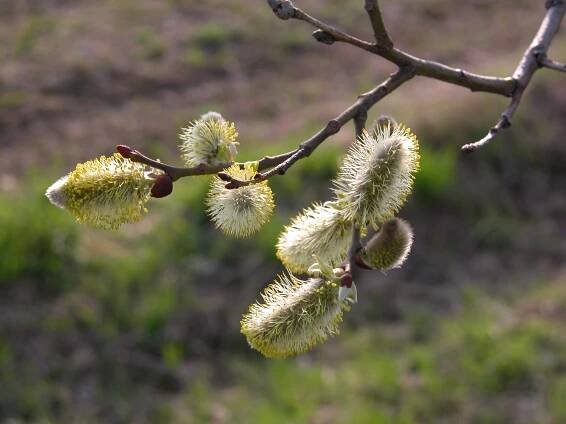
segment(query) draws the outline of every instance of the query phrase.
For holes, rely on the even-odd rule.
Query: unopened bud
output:
[[[216,175],[223,181],[228,182],[232,181],[232,178],[228,173],[224,172],[220,172]]]
[[[155,198],[162,198],[167,196],[172,193],[173,189],[173,183],[172,179],[169,175],[165,174],[161,174],[156,177],[151,190],[151,196]]]
[[[352,286],[353,278],[352,280],[352,276],[348,271],[340,276],[341,286],[349,288]]]
[[[379,231],[367,244],[362,253],[362,258],[364,262],[374,268],[384,271],[391,269],[400,267],[408,256],[412,245],[413,233],[410,225],[406,222],[398,218],[394,218],[384,223]]]
[[[122,157],[127,158],[129,159],[133,150],[133,149],[128,146],[124,145],[117,145],[116,148],[116,150]]]

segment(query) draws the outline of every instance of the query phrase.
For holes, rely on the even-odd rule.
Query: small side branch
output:
[[[122,156],[131,160],[134,162],[141,163],[162,171],[171,177],[172,180],[175,181],[183,177],[212,174],[215,174],[231,166],[233,163],[225,163],[217,165],[211,165],[201,164],[195,167],[190,167],[188,168],[172,166],[150,158],[138,151],[128,146],[122,145],[118,145],[116,149]]]
[[[365,9],[368,14],[374,33],[374,35],[378,45],[387,48],[393,47],[393,43],[387,32],[382,16],[382,15],[378,0],[365,0]]]
[[[355,131],[356,139],[358,139],[362,136],[365,129],[366,124],[367,120],[367,110],[362,110],[354,117]]]
[[[555,70],[561,72],[566,72],[566,63],[562,63],[548,58],[545,54],[540,54],[538,58],[538,60],[539,66],[544,67]]]
[[[468,88],[473,91],[481,91],[511,97],[511,102],[485,137],[478,141],[461,147],[464,151],[471,152],[493,140],[501,130],[510,126],[512,117],[519,106],[524,92],[537,69],[545,67],[566,73],[566,65],[547,58],[547,52],[551,42],[557,32],[566,10],[566,0],[546,0],[547,13],[535,37],[523,56],[512,77],[502,78],[475,74],[440,63],[419,58],[394,47],[385,27],[378,0],[365,0],[365,8],[370,19],[377,43],[367,42],[344,32],[313,17],[297,7],[289,0],[266,0],[277,16],[282,19],[297,19],[308,23],[318,29],[313,34],[318,41],[329,44],[339,41],[352,45],[377,55],[397,65],[399,70],[378,86],[369,92],[361,95],[356,102],[334,119],[330,120],[320,131],[299,145],[297,149],[275,156],[266,156],[258,160],[258,174],[250,181],[241,181],[231,177],[222,171],[234,163],[227,163],[213,165],[203,164],[188,168],[172,166],[147,157],[138,151],[126,146],[118,146],[117,150],[125,157],[163,171],[175,181],[182,177],[211,174],[218,174],[226,183],[227,188],[236,188],[266,180],[275,175],[283,175],[297,161],[308,156],[324,141],[341,130],[346,123],[353,119],[358,138],[362,133],[367,119],[367,111],[381,99],[415,76],[424,76]]]
[[[414,68],[416,75],[424,76],[468,88],[473,91],[489,92],[506,96],[511,96],[514,86],[513,78],[504,78],[480,75],[433,61],[419,58],[394,47],[392,43],[371,43],[360,39],[319,20],[297,7],[290,0],[267,0],[277,17],[284,19],[297,19],[308,23],[318,29],[312,34],[318,41],[328,45],[337,42],[343,42],[377,55],[400,67],[410,67]],[[372,9],[376,19],[382,19],[380,9]]]
[[[360,96],[356,102],[334,119],[330,120],[327,125],[309,139],[305,141],[283,162],[266,172],[256,174],[253,180],[245,181],[239,180],[228,176],[225,178],[230,188],[236,188],[267,180],[273,176],[285,174],[288,169],[299,160],[308,156],[322,143],[328,138],[338,132],[349,121],[357,118],[360,126],[360,117],[367,116],[367,111],[380,100],[409,80],[415,76],[413,67],[405,67],[400,69],[395,73],[390,76],[387,80],[370,91]]]
[[[560,26],[560,24],[566,11],[566,3],[562,0],[547,1],[547,12],[539,29],[532,41],[529,47],[525,52],[513,75],[515,86],[509,106],[504,110],[497,123],[493,126],[485,137],[476,142],[464,145],[461,149],[465,152],[472,152],[492,141],[497,136],[501,129],[508,128],[511,124],[511,119],[516,111],[522,99],[522,97],[534,74],[540,67],[540,58],[545,57],[549,47]]]
[[[170,176],[174,182],[181,178],[192,176],[217,174],[234,164],[230,162],[213,165],[201,164],[195,167],[179,167],[164,163],[148,157],[142,153],[128,146],[122,145],[118,145],[115,150],[123,156],[135,162],[144,164],[156,169],[160,170]],[[282,163],[294,154],[298,149],[296,150],[275,156],[265,156],[259,160],[258,171],[269,169]]]

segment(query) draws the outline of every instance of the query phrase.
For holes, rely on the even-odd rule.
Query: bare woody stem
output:
[[[174,182],[181,178],[185,177],[201,175],[217,174],[234,164],[231,162],[223,163],[216,165],[201,164],[195,167],[179,167],[167,164],[150,158],[137,150],[125,145],[119,145],[116,149],[122,156],[135,162],[144,164],[156,169],[160,170],[170,176]],[[294,154],[296,150],[275,156],[266,156],[258,161],[258,170],[263,170],[271,168],[280,164]]]
[[[359,253],[363,247],[361,239],[360,229],[354,222],[352,225],[352,235],[351,242],[348,254],[347,264],[347,268],[350,272],[353,280],[357,282],[360,269],[363,268],[359,267],[357,258]]]
[[[294,6],[290,0],[268,0],[275,14],[282,19],[297,19],[308,23],[322,31],[327,37],[322,40],[332,40],[349,44],[379,56],[395,64],[400,67],[411,66],[415,69],[415,74],[466,87],[473,91],[482,91],[506,96],[510,96],[514,88],[513,78],[500,78],[475,74],[461,69],[455,68],[433,61],[427,60],[414,56],[388,44],[385,45],[367,42],[340,30],[313,17],[301,9]],[[379,5],[375,3],[378,12],[380,17]],[[320,34],[315,38],[319,41]]]
[[[365,9],[368,14],[374,33],[377,44],[383,47],[388,48],[393,47],[393,43],[387,31],[383,20],[381,11],[378,0],[365,0]]]
[[[523,56],[513,76],[504,78],[479,75],[445,65],[440,63],[419,58],[394,47],[385,28],[378,0],[365,0],[365,6],[371,21],[377,43],[370,43],[346,33],[311,16],[288,0],[267,0],[275,14],[282,19],[297,19],[308,23],[319,29],[314,34],[316,39],[327,44],[335,42],[344,42],[377,55],[399,66],[412,66],[416,75],[423,76],[466,87],[473,91],[482,91],[512,97],[510,104],[486,137],[478,142],[463,146],[464,151],[470,152],[492,140],[500,130],[509,126],[511,117],[519,106],[524,91],[536,70],[542,65],[562,72],[566,69],[564,64],[552,61],[546,58],[546,53],[560,25],[566,9],[565,0],[546,0],[547,13],[532,43]]]
[[[226,163],[212,166],[212,165],[201,164],[195,167],[186,168],[182,167],[178,167],[166,164],[150,158],[138,151],[128,146],[120,145],[115,148],[122,156],[131,160],[134,162],[141,163],[162,171],[171,177],[172,180],[175,181],[183,177],[192,176],[211,174],[215,174],[232,165],[230,163]]]
[[[539,66],[562,72],[566,72],[566,63],[562,63],[548,58],[545,54],[539,54],[538,56],[538,60]]]
[[[376,43],[367,42],[340,30],[315,18],[296,6],[289,0],[266,0],[274,13],[281,19],[297,19],[308,23],[318,29],[312,35],[319,41],[326,44],[341,42],[349,44],[381,57],[397,65],[399,69],[386,80],[372,90],[359,96],[358,100],[310,138],[301,143],[297,149],[275,156],[266,156],[259,160],[258,172],[252,181],[241,181],[233,178],[221,171],[233,164],[229,163],[214,166],[202,164],[192,168],[181,168],[161,163],[145,156],[139,152],[129,148],[129,157],[136,162],[143,163],[166,172],[174,181],[182,177],[217,173],[226,183],[226,188],[236,188],[266,180],[276,175],[282,175],[299,160],[308,156],[327,139],[338,132],[349,120],[354,120],[357,136],[361,135],[367,116],[367,111],[383,98],[415,76],[422,76],[465,87],[473,91],[486,92],[511,97],[510,104],[503,112],[497,122],[482,140],[462,146],[463,151],[471,152],[493,140],[500,130],[510,126],[511,120],[521,101],[524,92],[536,71],[543,67],[566,72],[566,65],[547,58],[547,51],[558,30],[566,10],[566,0],[546,0],[547,11],[538,31],[529,47],[525,52],[513,75],[509,77],[500,77],[480,75],[433,61],[417,57],[395,47],[386,29],[378,0],[364,0],[366,10],[372,26]]]
[[[370,91],[361,95],[356,102],[338,116],[330,121],[318,132],[309,139],[303,142],[296,151],[283,162],[266,172],[256,174],[253,180],[244,181],[231,178],[225,180],[230,184],[229,188],[235,188],[244,186],[266,180],[275,175],[283,175],[294,163],[303,158],[308,156],[322,143],[328,138],[340,131],[343,126],[351,120],[358,119],[357,131],[363,129],[360,119],[364,119],[364,124],[367,116],[367,111],[380,100],[409,80],[414,77],[414,69],[411,67],[403,67],[393,74],[385,81]]]
[[[525,52],[513,75],[515,86],[510,103],[506,109],[504,110],[496,124],[491,128],[486,136],[480,140],[476,142],[464,145],[461,149],[466,152],[471,152],[485,145],[494,139],[501,129],[508,128],[511,124],[511,119],[520,104],[522,97],[534,74],[540,67],[540,63],[539,58],[544,58],[553,39],[559,28],[566,10],[566,4],[562,0],[547,2],[548,10],[538,30],[529,47]]]

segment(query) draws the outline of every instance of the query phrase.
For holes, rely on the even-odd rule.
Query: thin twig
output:
[[[116,150],[123,156],[135,162],[144,164],[156,169],[158,169],[169,175],[173,181],[175,181],[182,177],[211,174],[215,174],[231,166],[231,163],[224,163],[217,165],[211,165],[201,164],[195,167],[190,167],[188,168],[172,166],[150,158],[138,151],[127,146],[119,145]]]
[[[232,178],[228,182],[231,188],[235,188],[244,186],[266,180],[275,175],[283,175],[294,163],[303,158],[308,156],[323,142],[332,135],[336,134],[349,121],[356,118],[361,113],[365,113],[380,100],[409,80],[414,77],[414,69],[410,67],[405,67],[400,69],[381,84],[376,87],[372,90],[360,96],[356,102],[334,119],[330,120],[325,127],[309,139],[303,142],[296,151],[283,162],[266,172],[256,174],[253,180],[244,181]]]
[[[370,19],[374,33],[377,44],[383,47],[390,48],[394,45],[387,31],[383,20],[381,11],[378,0],[365,0],[365,9]]]
[[[514,88],[514,81],[510,78],[502,78],[475,74],[461,69],[455,68],[433,61],[423,59],[412,55],[390,45],[375,44],[359,39],[315,18],[296,6],[290,0],[267,0],[275,14],[282,19],[288,19],[292,18],[306,22],[323,31],[323,33],[315,32],[315,38],[326,41],[332,40],[349,44],[377,55],[401,67],[412,66],[416,75],[428,77],[468,88],[473,91],[489,92],[506,96],[510,96]]]
[[[178,167],[161,162],[150,158],[138,151],[128,146],[121,145],[117,147],[117,151],[125,157],[135,162],[144,164],[164,172],[174,181],[184,177],[202,175],[217,174],[234,164],[229,162],[216,165],[201,164],[195,167]],[[293,155],[298,149],[293,151],[275,156],[266,156],[258,161],[258,170],[261,171],[271,168],[280,164]],[[236,163],[240,165],[244,164]]]
[[[355,131],[356,139],[358,139],[363,135],[365,128],[367,120],[367,110],[362,110],[354,117]]]
[[[520,104],[523,94],[530,82],[534,74],[539,68],[539,57],[546,55],[548,49],[552,41],[560,26],[561,21],[566,11],[566,3],[559,1],[547,2],[548,7],[547,12],[538,30],[529,47],[525,52],[513,75],[515,86],[509,106],[504,110],[496,124],[491,128],[486,136],[480,140],[476,142],[464,145],[461,149],[465,152],[472,152],[487,144],[495,138],[501,129],[508,128],[511,124],[511,119]]]
[[[500,130],[510,126],[511,119],[519,105],[523,94],[535,71],[541,67],[545,67],[566,72],[566,65],[551,60],[546,57],[547,50],[560,25],[566,9],[565,0],[546,0],[547,13],[533,41],[523,56],[512,77],[502,78],[475,74],[440,63],[419,58],[394,47],[385,27],[378,0],[365,0],[365,7],[373,27],[377,43],[370,43],[346,33],[313,17],[297,7],[289,0],[266,0],[277,16],[282,19],[297,19],[308,23],[319,29],[312,34],[318,40],[329,45],[337,41],[347,43],[377,55],[397,65],[400,69],[388,79],[371,91],[360,96],[356,102],[309,139],[300,144],[297,149],[275,156],[265,156],[259,160],[258,172],[252,181],[241,181],[222,174],[229,188],[235,188],[266,180],[275,175],[282,175],[297,161],[308,156],[324,141],[339,131],[349,120],[354,120],[357,136],[361,135],[367,116],[367,112],[373,105],[416,75],[427,77],[468,88],[473,91],[481,91],[511,97],[511,102],[501,115],[498,121],[485,137],[479,141],[461,147],[465,152],[473,151],[491,141]],[[177,167],[156,161],[131,148],[127,148],[128,157],[137,162],[143,163],[166,172],[174,181],[182,177],[218,173],[233,164],[226,163],[213,166],[204,164],[190,168]]]
[[[352,235],[351,242],[348,254],[348,268],[351,274],[353,282],[358,280],[359,270],[363,269],[358,266],[357,256],[363,246],[362,244],[360,230],[356,223],[352,223]]]
[[[562,72],[566,72],[566,63],[562,63],[548,58],[545,53],[538,56],[538,62],[541,67],[545,67],[551,69]]]

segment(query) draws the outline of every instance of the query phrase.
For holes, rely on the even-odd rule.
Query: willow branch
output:
[[[558,71],[562,72],[566,72],[566,63],[562,63],[548,58],[545,54],[540,54],[538,58],[538,60],[539,66],[544,67]]]
[[[566,71],[565,65],[546,58],[546,54],[552,40],[557,32],[566,9],[565,0],[546,0],[547,12],[540,27],[531,44],[523,56],[512,77],[502,78],[475,74],[440,63],[419,58],[394,47],[385,27],[377,0],[365,0],[365,7],[370,17],[377,43],[370,43],[353,36],[315,18],[296,6],[289,0],[267,0],[275,14],[282,19],[297,19],[308,23],[319,29],[313,34],[317,40],[325,43],[344,42],[375,54],[399,66],[411,66],[414,70],[415,75],[423,76],[466,87],[473,91],[482,91],[511,97],[511,101],[498,120],[486,136],[477,142],[468,144],[462,147],[464,151],[471,152],[493,140],[501,130],[510,126],[512,117],[519,106],[523,94],[535,71],[542,66],[561,71]]]
[[[361,110],[354,118],[355,131],[356,139],[358,139],[362,136],[365,129],[366,124],[367,120],[367,110]]]
[[[256,175],[253,180],[243,181],[227,176],[224,180],[228,182],[230,188],[235,188],[244,186],[266,180],[275,175],[283,175],[295,163],[299,160],[308,156],[322,143],[328,138],[340,131],[343,126],[351,120],[364,116],[370,108],[383,98],[409,80],[414,77],[414,69],[410,67],[403,67],[393,74],[385,81],[370,91],[359,96],[357,101],[335,118],[329,121],[326,126],[310,138],[302,143],[286,160],[266,172],[261,172]]]
[[[365,0],[365,9],[368,14],[374,33],[374,35],[378,45],[388,48],[392,48],[393,43],[387,31],[383,20],[381,11],[378,0]]]
[[[400,67],[412,67],[417,75],[428,77],[468,88],[473,91],[487,92],[507,96],[512,94],[514,87],[514,82],[512,78],[503,78],[479,75],[460,69],[451,67],[441,63],[416,57],[388,44],[371,43],[360,39],[319,20],[297,7],[290,0],[268,0],[269,5],[277,16],[282,19],[297,19],[310,24],[320,30],[313,33],[316,39],[330,45],[334,42],[344,42],[379,56],[391,62]]]
[[[508,128],[511,124],[511,119],[519,106],[525,90],[529,84],[535,72],[540,68],[539,57],[545,57],[549,47],[560,26],[561,21],[566,11],[566,3],[561,0],[560,1],[547,1],[547,12],[536,34],[527,50],[525,52],[513,75],[513,79],[515,82],[515,88],[512,94],[511,102],[501,115],[497,122],[489,131],[487,135],[480,140],[476,142],[464,145],[461,149],[466,152],[472,152],[492,141],[502,129]]]
[[[362,267],[358,266],[358,261],[357,259],[362,248],[363,248],[360,231],[359,227],[354,223],[352,226],[352,235],[351,242],[348,254],[347,265],[347,269],[349,270],[354,281],[358,280],[359,272]]]
[[[547,13],[535,37],[523,56],[512,77],[503,78],[475,74],[437,62],[419,58],[394,47],[385,27],[378,0],[365,0],[365,7],[374,31],[376,43],[370,43],[342,31],[313,17],[294,5],[291,0],[266,0],[274,12],[281,19],[297,19],[308,23],[318,29],[313,34],[317,40],[327,44],[343,42],[377,55],[397,65],[399,70],[382,83],[369,92],[361,95],[358,100],[310,138],[299,145],[297,149],[275,156],[266,156],[258,160],[258,173],[251,181],[242,181],[231,177],[222,171],[233,163],[225,163],[213,166],[204,164],[189,168],[175,167],[152,159],[135,150],[125,146],[122,154],[137,162],[143,163],[167,173],[175,181],[182,177],[211,174],[217,174],[227,183],[226,188],[235,188],[263,181],[275,175],[282,175],[299,160],[308,156],[324,141],[341,130],[348,121],[354,120],[357,137],[361,135],[367,118],[367,111],[380,100],[416,75],[427,77],[468,88],[473,91],[486,92],[511,97],[510,103],[486,136],[477,142],[465,145],[462,149],[468,152],[473,151],[494,139],[500,130],[510,126],[512,117],[519,106],[522,96],[534,73],[541,67],[546,67],[560,71],[566,71],[566,65],[548,59],[546,55],[551,42],[557,32],[566,9],[565,0],[546,0]]]
[[[148,157],[142,153],[128,146],[122,145],[118,145],[117,150],[122,156],[135,162],[144,164],[156,169],[158,169],[170,176],[174,182],[181,178],[185,177],[201,175],[217,174],[234,164],[233,162],[222,163],[217,165],[213,165],[201,164],[195,167],[179,167],[164,163]],[[275,156],[265,156],[258,161],[258,170],[263,170],[271,168],[280,164],[286,160],[296,152],[296,150]]]
[[[166,164],[146,156],[137,150],[125,145],[118,145],[116,149],[122,156],[131,160],[134,162],[141,163],[162,171],[171,177],[172,180],[175,181],[183,177],[202,175],[211,174],[215,174],[231,166],[233,163],[224,163],[216,165],[211,165],[201,164],[195,167],[177,167],[172,165]]]

